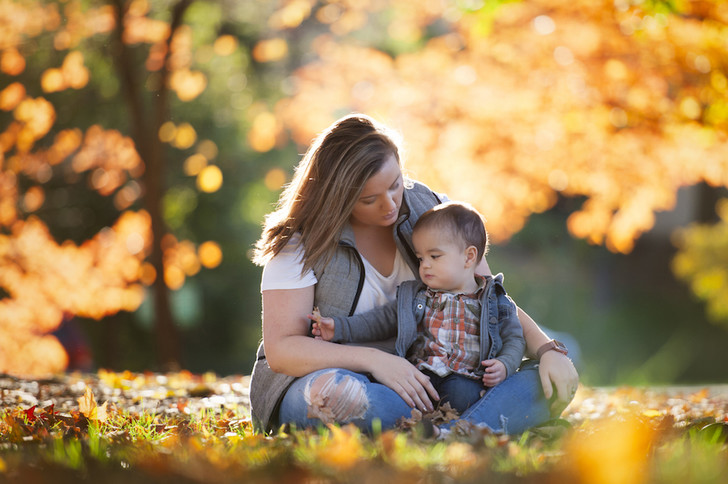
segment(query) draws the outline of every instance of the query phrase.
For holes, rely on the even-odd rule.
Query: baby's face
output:
[[[459,239],[446,231],[442,231],[435,228],[417,229],[413,234],[412,239],[416,255],[419,261],[419,273],[422,280],[427,286],[434,290],[458,293],[467,293],[473,282],[473,270],[468,268],[466,250],[463,243]]]

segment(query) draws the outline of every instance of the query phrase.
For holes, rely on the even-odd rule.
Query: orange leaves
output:
[[[522,227],[529,215],[551,208],[559,195],[586,198],[586,202],[569,220],[570,233],[618,252],[631,252],[636,238],[653,227],[655,212],[672,209],[678,188],[700,182],[728,186],[728,104],[725,100],[728,82],[718,66],[727,53],[719,38],[721,12],[709,9],[694,17],[663,14],[655,16],[638,5],[544,1],[505,3],[494,11],[469,11],[441,5],[436,13],[451,22],[452,29],[428,41],[422,48],[391,58],[372,49],[354,47],[324,35],[313,44],[320,59],[296,71],[296,94],[278,105],[275,113],[303,146],[341,111],[366,111],[402,131],[407,147],[407,169],[413,176],[452,196],[472,201],[486,215],[494,242],[505,240]],[[428,2],[421,16],[411,10],[416,2],[394,1],[381,20],[406,18],[414,31],[432,21],[437,6]],[[356,9],[346,2],[332,2],[319,14],[330,21]],[[371,5],[366,14],[376,15],[379,7]],[[680,8],[697,9],[694,3],[686,3]]]
[[[55,110],[52,104],[43,98],[26,98],[18,104],[14,111],[14,116],[19,124],[20,128],[15,137],[15,143],[18,151],[22,153],[29,151],[37,140],[41,138],[47,134],[55,121],[56,115]]]
[[[41,86],[45,92],[54,92],[61,91],[68,88],[79,89],[83,88],[89,82],[89,70],[85,67],[83,54],[79,51],[75,51],[68,54],[64,60],[60,68],[50,68],[45,71],[41,78]]]
[[[14,82],[9,85],[0,92],[0,109],[4,111],[10,111],[14,109],[26,95],[26,89],[20,82]]]
[[[24,71],[26,64],[25,59],[16,48],[9,48],[4,50],[0,56],[0,71],[8,75],[16,76]]]
[[[65,351],[54,337],[44,334],[55,330],[60,324],[65,313],[97,318],[123,310],[132,311],[138,308],[143,298],[143,290],[136,282],[143,258],[147,255],[151,237],[149,216],[145,213],[125,212],[113,226],[106,229],[79,247],[69,243],[57,244],[41,221],[33,218],[13,224],[11,235],[0,235],[0,286],[11,296],[0,300],[0,320],[13,322],[0,327],[0,372],[21,375],[46,375],[62,371],[67,363]]]
[[[311,15],[312,8],[316,2],[313,0],[287,0],[282,3],[282,7],[271,15],[268,21],[269,25],[274,29],[278,30],[294,28],[298,27],[303,21]]]
[[[331,433],[331,440],[321,442],[323,446],[316,451],[317,460],[327,465],[339,470],[346,470],[352,468],[358,461],[364,457],[364,449],[361,441],[362,436],[359,430],[353,425],[349,425],[345,427],[340,427],[329,423],[328,427]]]
[[[255,60],[259,62],[274,62],[283,59],[288,53],[288,45],[284,38],[272,38],[274,39],[260,40],[255,46],[252,53]]]
[[[26,326],[26,321],[17,320],[0,330],[0,371],[20,376],[34,377],[39,376],[50,376],[63,371],[68,363],[66,352],[56,338],[50,335],[40,336],[31,332],[22,332],[17,330]],[[9,315],[27,318],[28,308],[21,308],[19,303],[11,307],[12,303],[4,303],[0,309],[0,313],[4,317]]]
[[[86,387],[85,394],[77,399],[79,406],[79,411],[90,420],[99,422],[103,422],[108,419],[107,408],[108,401],[102,405],[98,406],[92,391],[90,387]]]
[[[125,30],[123,34],[123,41],[128,44],[147,43],[155,43],[164,41],[170,36],[170,28],[169,24],[163,21],[149,18],[144,15],[148,12],[148,5],[146,1],[133,1],[125,19]]]
[[[214,42],[213,45],[213,50],[217,56],[227,56],[231,55],[236,51],[238,47],[238,41],[234,36],[227,34],[219,36]]]
[[[170,45],[171,53],[169,60],[168,67],[171,72],[169,80],[169,86],[177,95],[180,100],[184,102],[191,101],[200,95],[207,88],[207,78],[201,71],[194,71],[190,69],[192,62],[192,30],[187,26],[182,26],[175,31]]]
[[[201,71],[193,71],[186,69],[181,69],[173,72],[169,80],[169,85],[172,90],[175,91],[180,100],[185,102],[193,100],[201,94],[207,87],[207,78]]]
[[[265,152],[269,151],[275,147],[278,139],[281,134],[282,129],[281,125],[273,114],[267,111],[260,111],[254,116],[252,125],[248,133],[248,141],[251,147],[256,151],[261,152]]]
[[[610,484],[614,483],[631,484],[640,484],[646,482],[649,468],[649,451],[655,437],[654,430],[638,417],[629,417],[625,419],[614,419],[599,424],[589,432],[580,432],[573,434],[566,444],[564,451],[569,458],[563,460],[566,472],[574,476],[577,482],[588,482],[596,484]]]
[[[212,476],[224,476],[224,482],[258,482],[262,480],[321,482],[532,482],[575,483],[720,482],[728,467],[726,451],[726,389],[723,385],[703,390],[666,388],[580,389],[565,418],[517,436],[496,435],[480,429],[452,433],[443,440],[424,440],[411,431],[392,429],[366,436],[354,425],[292,430],[271,435],[254,433],[248,410],[248,376],[217,377],[213,374],[112,372],[101,370],[96,374],[66,374],[47,381],[25,380],[0,376],[0,386],[5,404],[0,414],[0,439],[12,452],[3,452],[9,475],[19,475],[29,462],[51,481],[60,459],[68,466],[72,456],[82,456],[81,470],[75,475],[70,467],[65,473],[84,477],[88,468],[102,481],[122,469],[152,483],[162,480],[209,482]],[[39,444],[56,450],[38,453]],[[95,399],[107,395],[107,403],[100,405]],[[18,452],[25,452],[22,463],[17,460]]]
[[[93,125],[87,131],[81,149],[74,157],[72,161],[72,168],[77,172],[92,170],[91,187],[103,195],[109,195],[126,182],[128,172],[133,176],[139,176],[143,171],[144,165],[135,148],[133,141],[116,130],[103,130],[99,125]]]
[[[203,266],[210,269],[219,266],[222,261],[223,254],[219,244],[214,241],[205,241],[198,248],[198,254],[200,262]]]
[[[169,233],[162,240],[164,265],[165,269],[164,278],[167,287],[173,290],[180,289],[188,276],[192,276],[198,273],[202,266],[209,268],[216,268],[222,261],[223,254],[219,244],[213,241],[206,241],[197,248],[189,241],[179,241]]]

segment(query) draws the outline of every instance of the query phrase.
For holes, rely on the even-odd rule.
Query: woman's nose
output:
[[[395,208],[396,204],[392,196],[386,196],[384,203],[384,207],[387,212],[389,212]]]

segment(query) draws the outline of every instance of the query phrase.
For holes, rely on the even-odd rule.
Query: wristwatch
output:
[[[568,355],[568,350],[564,343],[554,339],[542,345],[537,351],[536,356],[539,361],[543,355],[543,354],[551,350],[554,350],[564,355]]]

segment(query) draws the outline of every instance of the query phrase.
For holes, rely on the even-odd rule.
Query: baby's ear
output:
[[[465,251],[466,260],[465,261],[465,266],[468,268],[479,263],[478,255],[478,251],[476,247],[471,245],[466,248]]]

